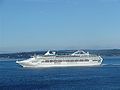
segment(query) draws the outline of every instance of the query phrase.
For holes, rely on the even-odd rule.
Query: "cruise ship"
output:
[[[46,51],[48,52],[43,55],[40,55],[34,56],[26,60],[21,61],[17,61],[15,62],[23,67],[33,67],[31,68],[38,67],[65,67],[80,66],[100,66],[103,60],[101,56],[93,55],[94,54],[89,54],[89,52],[79,51],[77,51],[71,54],[67,55],[56,55],[56,52]]]

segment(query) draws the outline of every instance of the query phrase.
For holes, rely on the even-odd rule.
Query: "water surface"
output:
[[[120,57],[103,57],[104,59],[102,66],[94,67],[71,67],[53,68],[39,68],[35,69],[29,68],[23,68],[14,62],[17,60],[9,59],[0,60],[0,90],[40,90],[120,90]]]

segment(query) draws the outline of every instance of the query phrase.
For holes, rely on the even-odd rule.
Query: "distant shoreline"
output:
[[[0,58],[7,58],[10,59],[8,58],[12,59],[11,58],[15,59],[20,58],[29,58],[34,55],[42,55],[47,51],[33,51],[31,52],[24,52],[10,53],[5,53],[1,54],[3,53],[0,54]],[[105,49],[101,50],[83,50],[92,54],[96,54],[102,56],[120,56],[120,49]],[[75,51],[77,50],[53,50],[57,52],[57,54],[63,55],[66,54],[70,54],[74,52]]]

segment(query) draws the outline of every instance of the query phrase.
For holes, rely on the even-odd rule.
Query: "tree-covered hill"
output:
[[[11,53],[0,54],[0,58],[29,58],[34,55],[42,55],[47,51],[34,51],[32,52],[25,52]],[[88,52],[92,54],[96,54],[102,56],[120,56],[120,49],[105,49],[103,50],[86,50],[84,51]],[[60,50],[56,51],[57,53],[57,54],[61,55],[70,54],[74,52],[75,51],[77,50]]]

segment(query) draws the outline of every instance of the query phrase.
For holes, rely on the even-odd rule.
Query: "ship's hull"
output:
[[[58,64],[52,63],[37,63],[27,62],[17,61],[15,62],[19,64],[23,67],[29,67],[34,68],[47,67],[69,67],[82,66],[100,66],[102,62],[97,63],[99,62],[86,62],[74,63],[76,62],[72,63],[60,63],[62,64],[56,63]]]

